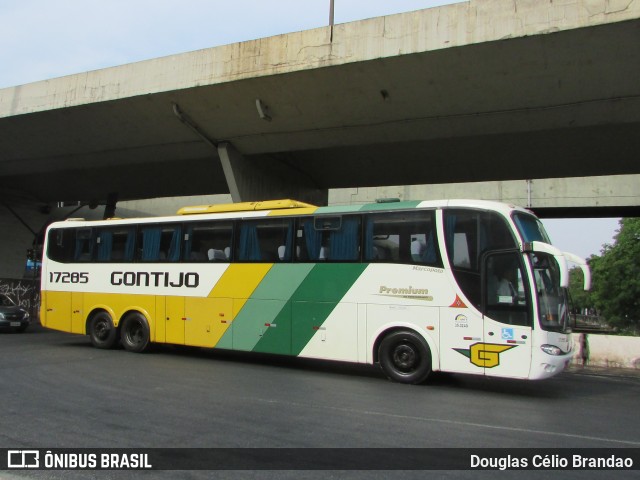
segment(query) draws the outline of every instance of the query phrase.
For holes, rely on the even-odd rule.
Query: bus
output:
[[[568,261],[578,264],[584,272],[586,290],[591,278],[586,261],[552,246],[540,220],[526,209],[502,203],[471,200],[416,201],[380,201],[365,205],[319,207],[293,200],[270,201],[184,207],[171,217],[93,221],[71,219],[51,224],[46,231],[41,278],[41,324],[47,328],[88,336],[94,347],[108,349],[121,345],[130,352],[144,352],[152,343],[161,343],[378,365],[390,380],[418,384],[437,371],[526,379],[544,379],[563,371],[573,355],[569,324]]]

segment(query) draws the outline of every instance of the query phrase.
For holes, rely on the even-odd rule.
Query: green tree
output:
[[[593,283],[591,298],[599,312],[607,321],[611,325],[622,329],[637,328],[640,320],[640,218],[622,218],[619,223],[620,227],[615,236],[613,245],[604,245],[599,257],[595,256],[590,259],[590,266],[592,271]]]
[[[571,298],[571,302],[572,308],[578,311],[577,313],[582,313],[585,309],[589,310],[595,308],[592,292],[584,290],[584,276],[581,267],[575,267],[570,270],[570,277],[569,290]],[[592,260],[594,257],[592,256],[588,261],[592,270],[593,268]]]

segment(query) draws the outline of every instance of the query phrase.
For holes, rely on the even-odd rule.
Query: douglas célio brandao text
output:
[[[623,469],[631,469],[635,466],[633,458],[615,455],[591,456],[587,456],[580,454],[536,454],[524,456],[518,456],[509,454],[502,456],[485,456],[474,454],[470,456],[470,468],[475,469],[506,470],[511,469]]]

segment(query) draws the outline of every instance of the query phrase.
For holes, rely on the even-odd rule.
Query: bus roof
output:
[[[225,204],[182,207],[175,216],[145,217],[86,221],[78,218],[69,219],[63,222],[55,222],[49,226],[61,227],[64,223],[64,227],[98,225],[150,223],[163,222],[179,222],[186,216],[196,217],[201,215],[203,219],[229,219],[274,216],[319,215],[337,215],[349,213],[420,209],[459,208],[473,208],[497,211],[507,216],[512,210],[527,212],[525,208],[509,204],[493,201],[461,199],[418,201],[403,201],[372,203],[348,205],[318,206],[299,201],[286,199],[255,202],[242,202],[234,204]]]

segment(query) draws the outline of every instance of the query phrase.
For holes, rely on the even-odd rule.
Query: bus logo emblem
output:
[[[470,359],[471,363],[479,367],[490,368],[497,367],[500,363],[500,354],[515,347],[515,345],[487,344],[486,343],[475,343],[468,349],[454,349],[454,350]]]

